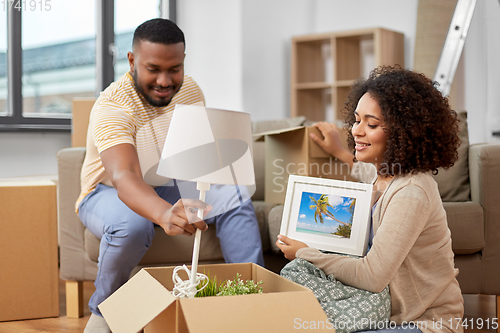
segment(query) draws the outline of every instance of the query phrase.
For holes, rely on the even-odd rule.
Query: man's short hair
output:
[[[154,43],[159,43],[167,45],[181,43],[185,43],[184,35],[181,29],[173,22],[167,19],[160,18],[157,18],[146,21],[137,27],[134,33],[132,47],[136,45],[142,40],[148,41]]]

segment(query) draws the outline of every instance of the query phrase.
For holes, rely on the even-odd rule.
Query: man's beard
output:
[[[173,95],[171,99],[167,100],[156,100],[154,99],[150,96],[145,93],[144,89],[140,86],[138,80],[137,73],[135,70],[132,74],[132,76],[134,81],[134,85],[136,89],[143,97],[146,101],[146,102],[155,107],[163,107],[168,105],[171,101],[173,97]],[[174,95],[177,93],[175,91]]]

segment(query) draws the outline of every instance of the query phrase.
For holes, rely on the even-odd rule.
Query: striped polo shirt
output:
[[[152,107],[135,88],[134,80],[128,72],[117,81],[113,83],[101,93],[91,111],[87,136],[86,153],[81,173],[81,192],[76,204],[77,211],[82,199],[96,188],[97,184],[102,183],[112,187],[110,179],[106,175],[100,156],[101,152],[116,145],[126,143],[132,144],[136,148],[144,181],[153,186],[163,185],[169,180],[155,174],[173,113],[176,104],[188,104],[203,103],[204,99],[201,89],[191,77],[185,75],[182,87],[166,107]]]

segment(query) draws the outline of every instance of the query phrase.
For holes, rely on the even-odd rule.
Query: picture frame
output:
[[[366,255],[370,229],[371,204],[373,189],[373,185],[355,182],[293,175],[289,175],[283,214],[281,223],[280,234],[305,243],[309,246],[325,251],[358,256]]]

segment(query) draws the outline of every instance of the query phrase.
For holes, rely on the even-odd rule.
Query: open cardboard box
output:
[[[231,296],[219,296],[188,299],[187,298],[177,299],[169,292],[173,289],[172,274],[174,267],[144,268],[101,304],[99,308],[112,331],[122,333],[139,331],[144,328],[145,333],[167,332],[184,333],[197,333],[226,332],[231,333],[280,332],[287,333],[302,329],[308,329],[312,327],[325,327],[316,331],[334,331],[327,328],[329,324],[326,316],[319,303],[311,290],[295,283],[252,263],[234,264],[199,265],[197,270],[221,281],[235,278],[238,272],[243,280],[263,281],[263,294]],[[187,280],[187,276],[180,276]]]
[[[255,134],[254,137],[256,141],[265,141],[265,201],[270,203],[283,204],[285,199],[288,177],[290,174],[314,177],[319,177],[340,180],[357,181],[349,175],[351,171],[349,165],[338,160],[327,153],[317,144],[310,138],[310,134],[314,134],[318,137],[323,137],[320,131],[314,126],[290,128]],[[341,140],[347,149],[347,136],[344,130],[340,130]]]

